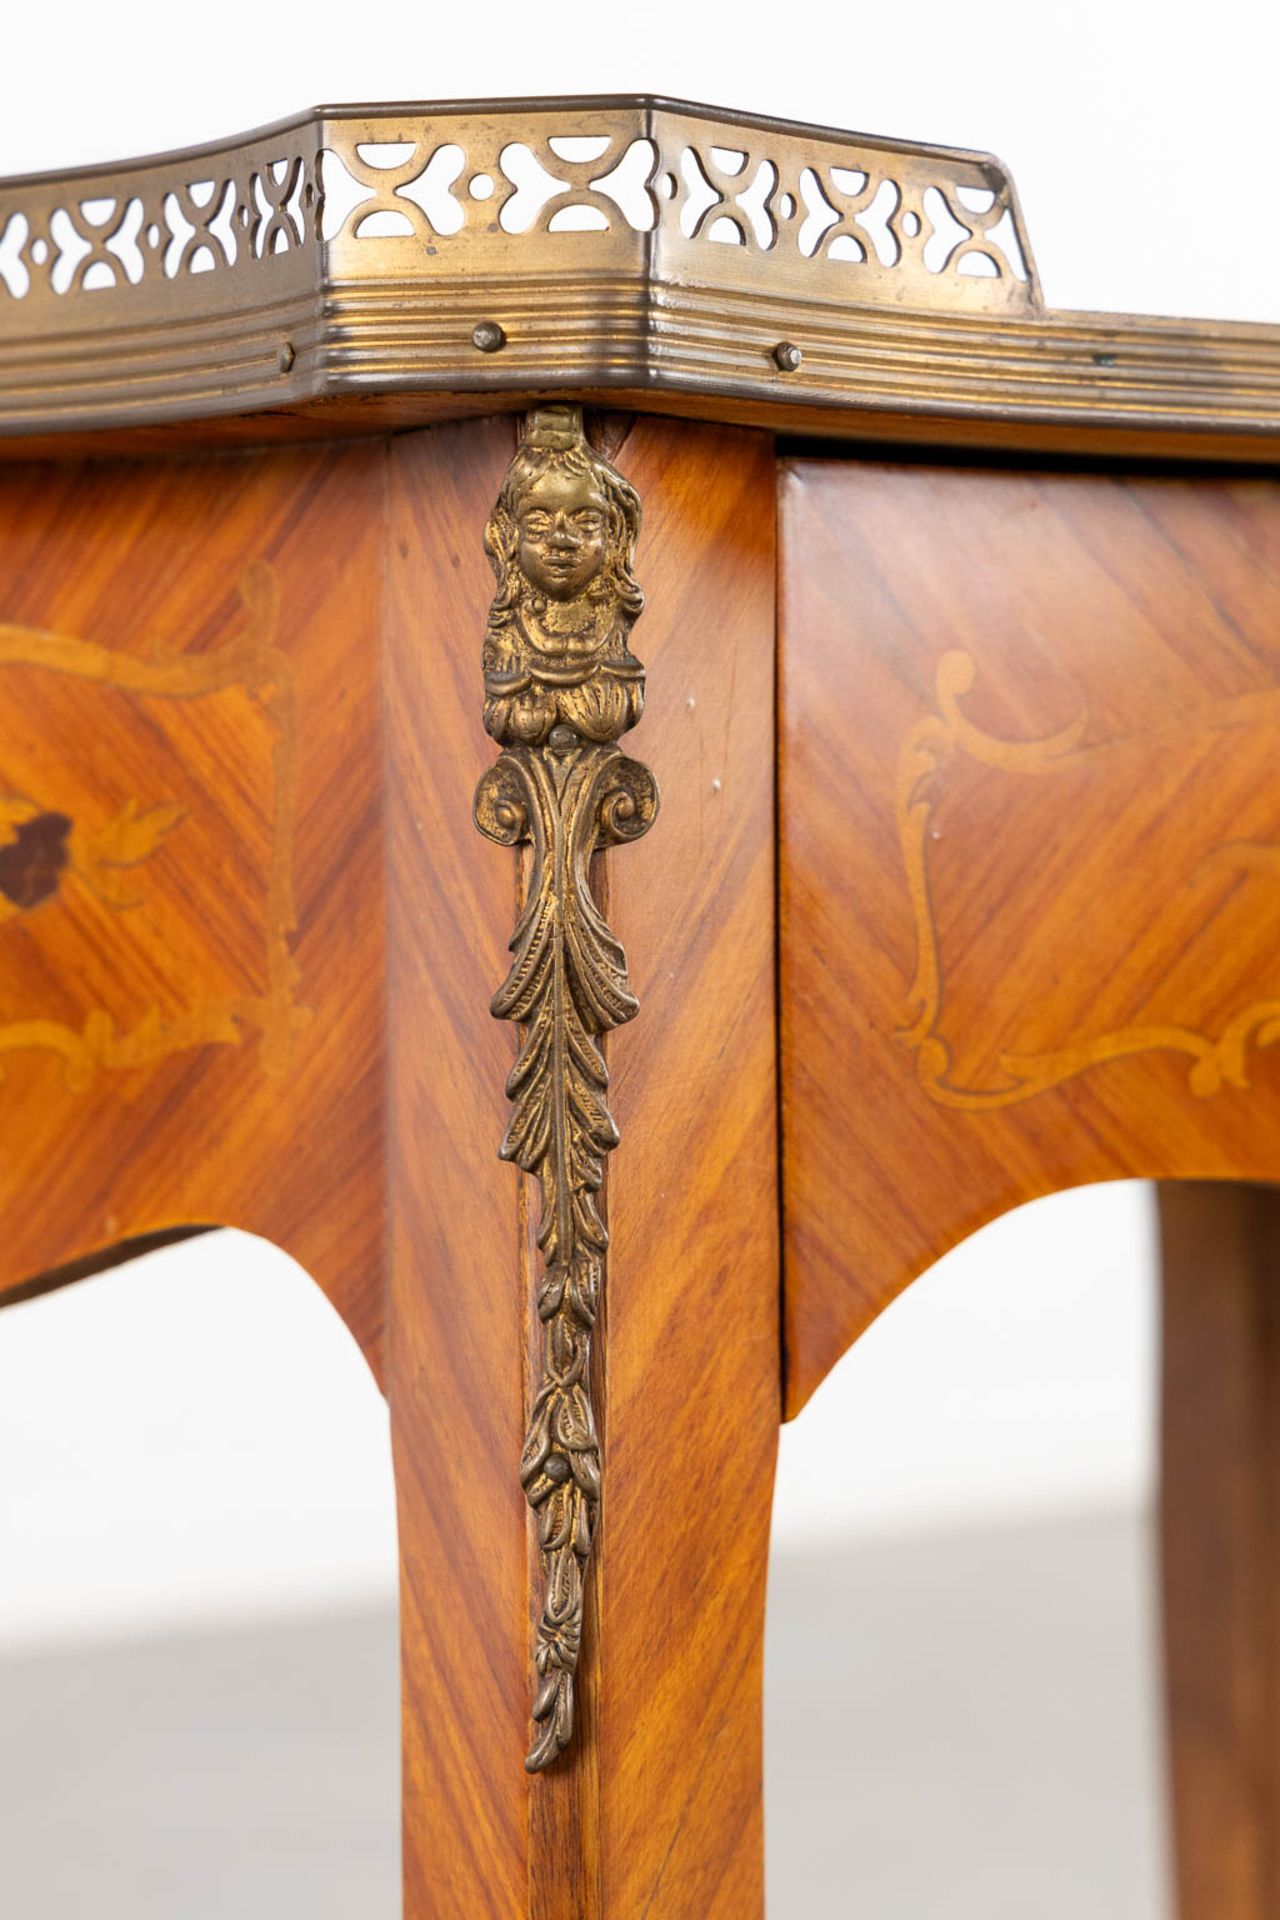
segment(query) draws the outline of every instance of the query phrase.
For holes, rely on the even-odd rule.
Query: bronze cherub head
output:
[[[554,727],[569,728],[583,740],[614,741],[638,721],[643,703],[643,668],[629,650],[629,633],[643,606],[643,595],[632,570],[641,512],[635,489],[586,441],[580,408],[551,405],[532,414],[485,531],[485,543],[498,583],[484,642],[485,727],[502,744],[544,745]]]

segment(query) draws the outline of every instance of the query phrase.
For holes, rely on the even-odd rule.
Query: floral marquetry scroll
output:
[[[544,1345],[521,1466],[524,1491],[536,1518],[545,1585],[535,1656],[534,1739],[527,1766],[540,1771],[570,1743],[584,1610],[584,1578],[600,1508],[601,1463],[590,1385],[591,1340],[604,1284],[608,1238],[599,1203],[605,1157],[619,1139],[608,1109],[603,1035],[637,1013],[623,952],[592,895],[590,864],[596,852],[646,833],[659,801],[654,777],[615,743],[640,718],[645,680],[628,642],[643,599],[632,569],[641,508],[633,488],[587,444],[577,408],[551,406],[532,415],[484,536],[498,582],[484,645],[485,726],[503,752],[479,783],[474,813],[481,832],[501,845],[533,848],[524,908],[512,942],[513,964],[491,1007],[495,1016],[518,1023],[522,1042],[506,1088],[514,1110],[500,1152],[541,1182],[539,1313]]]
[[[6,988],[0,1011],[0,1056],[35,1053],[55,1057],[68,1087],[82,1091],[104,1070],[135,1070],[193,1048],[258,1043],[263,1072],[283,1073],[307,1013],[296,1002],[292,854],[298,745],[294,677],[275,639],[277,592],[271,568],[256,562],[242,577],[243,630],[216,650],[176,654],[157,644],[148,656],[111,650],[84,638],[12,624],[0,626],[0,937],[7,941]],[[195,773],[209,729],[241,744],[245,764],[266,770],[262,781],[245,773],[234,804],[202,787]],[[212,931],[228,911],[227,874],[256,935],[232,965]],[[197,880],[205,880],[221,893],[217,909],[201,904]],[[131,791],[139,766],[149,769],[146,791]]]
[[[965,708],[978,690],[974,660],[956,649],[937,662],[934,713],[919,721],[903,744],[898,765],[896,817],[916,929],[916,962],[901,1039],[913,1052],[919,1081],[934,1101],[957,1110],[986,1111],[1016,1104],[1125,1057],[1162,1054],[1186,1061],[1188,1091],[1201,1098],[1250,1086],[1250,1053],[1280,1042],[1280,993],[1257,993],[1258,944],[1256,902],[1280,877],[1269,771],[1280,748],[1280,691],[1272,689],[1209,702],[1161,728],[1095,739],[1085,707],[1051,733],[1018,739],[984,729]],[[1029,909],[1018,876],[1007,877],[1002,899],[986,903],[982,929],[956,940],[968,861],[980,847],[1016,833],[1020,820],[1049,807],[1060,825],[1053,844],[1084,851],[1106,845],[1107,940],[1082,941],[1072,919]],[[984,1017],[975,1022],[972,976],[985,942],[1011,925],[1034,990],[986,998]],[[1217,944],[1184,977],[1167,957],[1190,951],[1207,931]],[[1129,817],[1114,817],[1119,784],[1134,797]],[[1153,906],[1145,881],[1153,869],[1167,879]],[[970,1017],[953,1015],[957,989]]]
[[[182,809],[162,802],[140,810],[135,800],[126,801],[114,818],[88,832],[67,814],[45,808],[23,794],[0,794],[0,921],[35,909],[57,895],[67,878],[76,879],[107,906],[122,912],[141,904],[144,894],[135,871],[149,859],[167,833],[182,820]]]

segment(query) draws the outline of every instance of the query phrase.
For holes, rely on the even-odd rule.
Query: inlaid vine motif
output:
[[[922,718],[905,738],[899,758],[896,787],[897,822],[916,930],[916,961],[900,1038],[914,1054],[918,1078],[928,1096],[941,1105],[966,1112],[988,1112],[1027,1100],[1110,1063],[1150,1054],[1182,1056],[1188,1063],[1187,1087],[1195,1098],[1208,1098],[1228,1087],[1243,1091],[1250,1086],[1250,1050],[1280,1045],[1280,996],[1258,997],[1232,1008],[1215,1028],[1205,1029],[1195,1021],[1148,1017],[1093,1033],[1067,1034],[1059,1047],[1035,1051],[1002,1051],[998,1058],[999,1079],[979,1085],[957,1077],[951,1042],[944,1035],[947,983],[931,873],[934,814],[941,794],[940,775],[958,757],[1018,777],[1053,780],[1092,758],[1121,754],[1143,743],[1141,733],[1089,740],[1089,714],[1083,709],[1062,729],[1039,737],[1007,739],[984,730],[964,710],[975,684],[976,666],[970,654],[951,649],[938,660],[935,685],[936,710]],[[1280,727],[1280,689],[1267,688],[1214,700],[1149,737],[1157,752],[1185,727],[1190,765],[1216,735],[1242,739],[1250,729]],[[1280,876],[1280,847],[1241,836],[1209,847],[1206,866],[1238,875]]]
[[[66,913],[94,945],[105,972],[126,988],[146,985],[145,998],[133,1010],[91,1002],[74,1021],[43,1002],[13,1008],[0,1025],[0,1064],[8,1053],[39,1052],[59,1058],[67,1088],[83,1092],[105,1071],[133,1071],[196,1047],[239,1046],[256,1034],[264,1073],[285,1073],[311,1012],[297,1003],[298,971],[292,940],[295,918],[292,868],[298,756],[297,696],[289,660],[277,644],[278,584],[272,569],[260,560],[247,566],[238,584],[244,625],[216,649],[177,653],[158,639],[130,651],[115,651],[92,639],[0,621],[0,669],[27,670],[100,689],[115,707],[104,701],[101,724],[120,731],[117,774],[128,774],[132,725],[173,741],[164,712],[239,695],[264,718],[270,743],[264,825],[269,823],[264,886],[263,946],[243,981],[197,991],[203,969],[186,945],[172,949],[176,974],[134,967],[124,949],[115,950],[108,924],[144,910],[153,913],[153,938],[168,953],[166,902],[190,918],[190,882],[173,892],[173,877],[191,868],[191,855],[181,850],[191,812],[164,791],[132,796],[124,787],[106,808],[68,773],[54,788],[19,778],[0,787],[0,928],[17,921],[34,950],[46,915]],[[249,715],[242,709],[209,726],[245,725]],[[24,735],[11,744],[21,766]]]
[[[521,1463],[523,1489],[536,1518],[545,1585],[535,1651],[534,1739],[526,1764],[532,1773],[549,1765],[572,1738],[587,1564],[600,1512],[601,1460],[589,1376],[591,1341],[604,1283],[608,1236],[598,1201],[606,1155],[619,1141],[606,1101],[608,1078],[601,1038],[636,1014],[624,953],[592,895],[590,867],[597,851],[644,835],[656,815],[659,795],[651,772],[622,753],[616,742],[641,716],[645,678],[628,640],[644,601],[632,569],[641,508],[634,489],[586,441],[580,409],[556,405],[532,413],[484,536],[498,583],[484,643],[485,727],[503,750],[478,785],[474,815],[481,832],[502,846],[531,845],[531,869],[508,976],[491,1003],[494,1016],[517,1023],[522,1038],[507,1087],[513,1110],[500,1153],[541,1182],[539,1316],[543,1330],[540,1370]]]

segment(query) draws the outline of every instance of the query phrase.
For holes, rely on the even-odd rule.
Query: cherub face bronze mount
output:
[[[485,726],[501,744],[545,745],[556,727],[568,727],[583,740],[614,741],[639,720],[643,703],[643,670],[629,650],[629,633],[644,604],[632,567],[641,509],[633,488],[587,444],[577,408],[548,408],[533,414],[487,527],[484,541],[499,582],[484,643]]]
[[[633,487],[587,444],[577,408],[551,406],[532,415],[485,531],[498,585],[484,641],[485,726],[504,749],[478,785],[474,813],[481,832],[501,845],[533,844],[533,860],[508,977],[491,1004],[494,1016],[518,1023],[522,1043],[507,1086],[513,1112],[500,1152],[541,1182],[539,1315],[546,1331],[520,1472],[536,1520],[546,1586],[535,1648],[534,1742],[526,1764],[532,1772],[549,1765],[572,1738],[587,1566],[600,1504],[601,1462],[591,1398],[590,1343],[605,1275],[608,1236],[597,1198],[617,1131],[605,1103],[608,1079],[601,1037],[637,1013],[623,952],[591,896],[589,863],[598,851],[645,834],[657,813],[658,793],[650,771],[621,752],[616,739],[640,718],[644,670],[629,650],[629,634],[644,602],[632,568],[641,509]]]
[[[537,591],[531,603],[532,610],[547,615],[546,599],[563,604],[581,597],[603,571],[607,554],[608,502],[592,474],[549,467],[527,487],[517,511],[519,565],[527,580]]]

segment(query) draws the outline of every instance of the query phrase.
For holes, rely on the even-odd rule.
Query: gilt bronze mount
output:
[[[531,1773],[547,1767],[572,1739],[587,1564],[599,1514],[602,1466],[590,1382],[591,1338],[604,1285],[608,1236],[598,1203],[606,1156],[619,1137],[605,1102],[608,1079],[601,1038],[638,1012],[623,952],[592,895],[590,865],[597,851],[645,834],[657,813],[658,793],[652,774],[615,744],[642,714],[645,675],[628,642],[644,600],[632,569],[641,511],[635,491],[586,441],[580,409],[560,405],[532,413],[484,536],[497,581],[484,644],[484,724],[503,752],[478,784],[474,815],[481,832],[502,846],[531,845],[532,867],[507,979],[491,1003],[494,1016],[518,1023],[522,1042],[506,1088],[514,1108],[500,1152],[542,1185],[537,1312],[544,1331],[539,1375],[521,1463],[522,1484],[536,1518],[545,1585],[535,1656],[534,1741],[526,1763]]]

